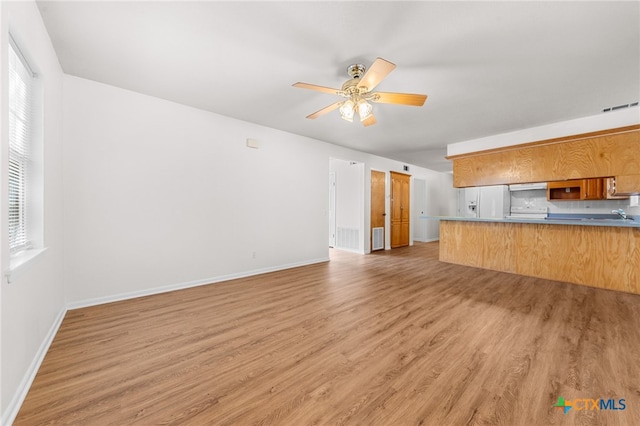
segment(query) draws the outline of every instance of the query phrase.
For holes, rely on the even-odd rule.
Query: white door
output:
[[[420,241],[424,242],[427,241],[427,219],[424,218],[428,215],[427,208],[427,184],[426,180],[414,178],[413,215],[412,223],[414,224],[413,229],[413,239],[416,241]]]

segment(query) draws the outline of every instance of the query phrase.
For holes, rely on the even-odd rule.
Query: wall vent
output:
[[[355,250],[359,250],[359,229],[339,227],[337,227],[336,238],[336,247],[341,248]]]
[[[384,228],[382,227],[377,227],[372,229],[372,250],[379,250],[384,249]]]
[[[605,108],[601,111],[604,112],[615,111],[617,110],[626,108],[631,107],[638,106],[639,102],[637,101],[632,103],[620,105],[612,107]]]

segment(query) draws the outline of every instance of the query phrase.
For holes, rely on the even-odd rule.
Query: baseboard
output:
[[[306,261],[287,264],[226,275],[203,279],[175,284],[132,292],[72,302],[68,302],[66,308],[70,310],[93,306],[147,296],[151,295],[164,293],[178,290],[226,281],[283,270],[320,263],[329,261],[329,257],[324,257]]]
[[[366,254],[363,250],[346,248],[338,247],[333,247],[333,249],[342,251],[347,252],[358,254]]]
[[[27,370],[6,410],[2,416],[2,425],[11,425],[14,421],[24,401],[36,375],[62,322],[67,311],[67,307],[63,307],[56,317],[45,338],[41,344],[37,352]]]
[[[415,242],[420,242],[425,243],[430,242],[439,241],[439,237],[435,238],[421,240],[423,239],[414,239]]]

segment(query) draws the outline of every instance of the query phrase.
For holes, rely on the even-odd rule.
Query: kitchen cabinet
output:
[[[604,193],[604,187],[602,178],[592,178],[590,179],[583,179],[583,188],[584,200],[601,200],[605,198]]]
[[[618,186],[625,188],[619,192],[627,194],[640,192],[640,125],[636,125],[533,142],[449,156],[447,158],[453,162],[453,183],[456,188],[466,187],[537,182],[609,177],[613,176],[625,178],[625,183],[618,181]]]
[[[604,178],[605,196],[606,199],[628,199],[630,194],[620,194],[617,188],[617,183],[615,177],[610,177],[608,178]]]
[[[604,191],[604,183],[602,178],[594,178],[590,179],[580,179],[560,181],[549,182],[547,186],[547,199],[550,201],[565,201],[588,200],[601,200],[605,198]]]
[[[640,229],[636,227],[621,226],[575,225],[529,223],[511,223],[507,221],[449,220],[440,220],[439,260],[445,262],[584,285],[640,294],[640,257],[632,250],[625,248],[640,247]]]
[[[624,195],[628,196],[633,195],[640,195],[640,174],[636,174],[634,175],[619,175],[615,176],[615,189],[614,191],[616,195]]]

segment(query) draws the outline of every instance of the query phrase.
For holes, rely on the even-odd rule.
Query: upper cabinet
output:
[[[628,199],[631,194],[621,193],[617,188],[617,178],[615,177],[603,178],[604,188],[604,194],[606,199]]]
[[[603,179],[599,178],[593,178],[591,179],[586,179],[559,181],[549,182],[547,185],[547,199],[551,201],[591,200],[600,200],[605,198],[603,183]]]
[[[580,179],[561,181],[556,181],[547,183],[547,198],[550,201],[591,200],[616,199],[628,199],[632,193],[620,191],[617,182],[621,179],[624,185],[625,179],[629,176],[622,176],[620,177],[594,178],[586,179]]]
[[[602,197],[604,197],[604,182],[601,178],[616,177],[617,190],[627,195],[640,193],[640,124],[608,130],[571,136],[448,157],[453,163],[453,175],[454,187],[482,186],[489,185],[578,180],[597,178],[601,180]],[[586,199],[592,199],[592,191],[587,189]]]
[[[628,175],[619,175],[615,177],[613,192],[614,195],[622,195],[627,196],[640,194],[640,174],[630,174]],[[636,160],[639,156],[636,152]]]

